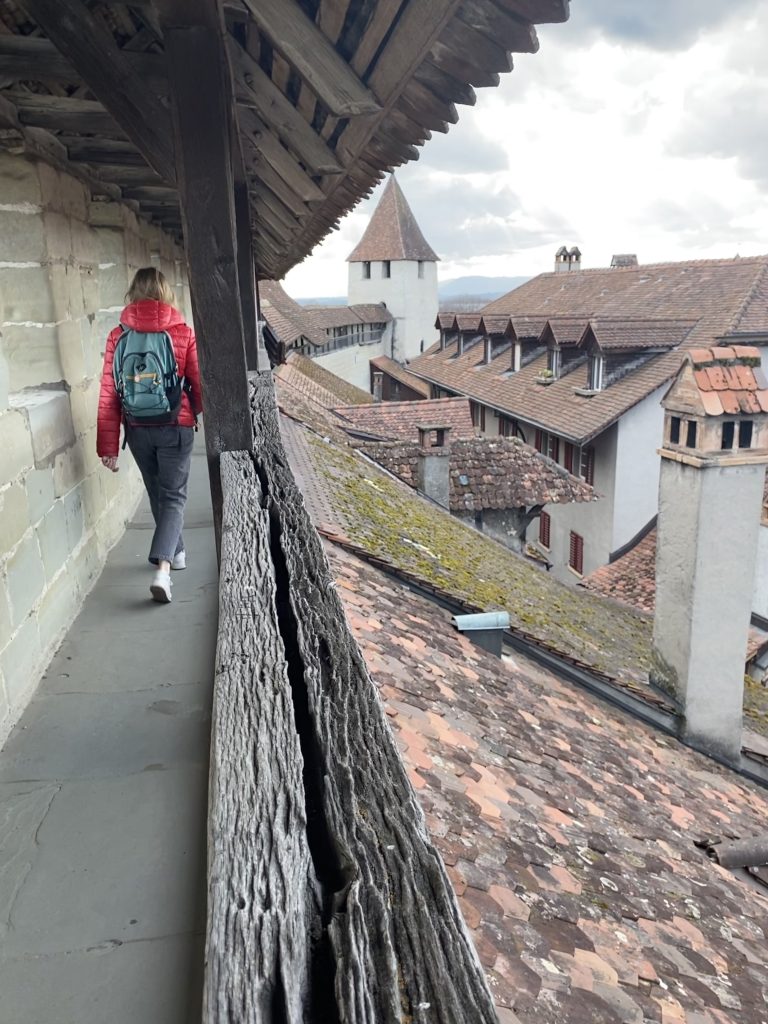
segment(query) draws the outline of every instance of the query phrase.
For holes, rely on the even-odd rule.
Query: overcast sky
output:
[[[558,245],[580,245],[584,267],[608,265],[613,252],[636,252],[641,262],[756,254],[768,250],[768,3],[762,0],[572,0],[570,22],[539,27],[540,50],[535,56],[515,55],[515,70],[495,89],[478,89],[476,107],[459,107],[459,123],[446,135],[434,133],[418,161],[400,168],[396,174],[428,241],[441,257],[441,280],[467,275],[532,275],[552,268]],[[361,236],[381,189],[359,206],[286,280],[286,288],[296,297],[346,295],[347,265],[344,260]]]

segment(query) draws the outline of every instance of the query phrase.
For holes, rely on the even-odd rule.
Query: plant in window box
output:
[[[556,380],[554,373],[551,369],[544,369],[540,371],[535,379],[537,384],[546,385],[552,384]]]

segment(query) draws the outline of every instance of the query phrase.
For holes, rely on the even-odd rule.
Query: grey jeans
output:
[[[171,561],[175,555],[184,550],[182,531],[194,437],[194,428],[171,425],[164,426],[128,427],[126,431],[127,443],[140,470],[148,495],[156,527],[151,544],[149,560],[156,564],[162,560]]]

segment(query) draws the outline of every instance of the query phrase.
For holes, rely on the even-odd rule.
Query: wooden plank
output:
[[[524,20],[534,24],[549,23],[559,23],[567,21],[569,16],[569,0],[493,0],[496,5]]]
[[[347,117],[374,114],[380,109],[376,100],[316,25],[307,15],[295,0],[245,0],[253,19],[275,48],[301,76],[334,115]]]
[[[132,165],[101,163],[96,164],[96,172],[101,180],[129,187],[137,187],[162,185],[162,179],[145,164],[143,160],[141,166]]]
[[[17,109],[22,123],[36,127],[78,133],[96,134],[109,138],[125,138],[124,133],[111,116],[99,102],[73,98],[22,92],[9,91],[4,93]]]
[[[126,141],[107,139],[100,139],[62,133],[57,136],[62,145],[66,148],[72,161],[96,164],[128,165],[140,168],[144,168],[151,174],[151,170],[142,155],[136,148]]]
[[[445,100],[453,103],[472,106],[476,105],[476,94],[471,85],[454,78],[441,69],[437,68],[428,58],[420,66],[413,77],[413,81],[423,85]]]
[[[24,80],[78,83],[82,77],[70,61],[63,55],[49,39],[36,36],[0,35],[0,77],[10,78],[16,81]],[[165,95],[167,91],[164,58],[160,55],[122,52],[133,74],[147,80],[159,95]]]
[[[222,36],[223,26],[217,0],[156,0],[156,8],[163,30],[172,102],[174,143],[186,247],[203,388],[206,442],[216,535],[220,539],[222,506],[219,461],[222,451],[251,449],[252,435],[248,412],[247,372],[242,311],[239,292],[232,161],[234,110],[232,87]]]
[[[157,97],[141,78],[132,73],[130,64],[116,45],[113,37],[85,7],[80,0],[23,0],[23,6],[48,37],[77,70],[81,77],[160,176],[170,183],[175,183],[175,167],[168,112]]]
[[[237,115],[244,141],[254,150],[256,157],[265,159],[296,193],[306,200],[325,200],[325,195],[293,157],[263,123],[251,108],[238,107]]]
[[[310,169],[319,174],[341,173],[342,169],[333,153],[274,83],[262,70],[258,63],[231,37],[228,41],[228,48],[236,80],[240,86],[237,95],[239,104],[252,106],[262,121],[272,128],[285,145]]]
[[[285,181],[279,176],[267,161],[252,161],[248,166],[248,172],[257,187],[260,182],[277,196],[294,214],[298,219],[303,219],[311,212],[309,207]]]
[[[391,1024],[407,1020],[456,1024],[497,1024],[493,1000],[444,867],[428,835],[425,822],[376,689],[351,633],[320,541],[309,520],[280,440],[271,374],[257,374],[253,380],[254,450],[221,458],[226,497],[220,621],[213,719],[208,935],[203,1024],[280,1020],[281,1024]],[[261,1000],[277,990],[279,1012]]]
[[[233,171],[238,283],[242,313],[245,351],[247,369],[255,371],[259,370],[258,344],[259,338],[257,308],[258,304],[254,258],[254,246],[250,223],[251,215],[249,192],[249,185],[240,138],[236,130],[231,135],[232,151],[231,155]]]
[[[454,29],[460,33],[468,29],[474,33],[478,33],[493,41],[504,49],[514,52],[535,53],[539,48],[537,34],[532,24],[481,0],[464,0]]]

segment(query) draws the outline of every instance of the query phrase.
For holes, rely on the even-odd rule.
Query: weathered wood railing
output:
[[[497,1020],[491,996],[440,858],[430,842],[423,817],[359,649],[351,635],[323,551],[287,465],[280,439],[271,377],[261,374],[252,384],[255,452],[223,454],[221,466],[224,500],[219,623],[212,743],[209,836],[209,894],[204,1023],[275,1022],[279,1024],[393,1024],[397,1022],[488,1024]]]

